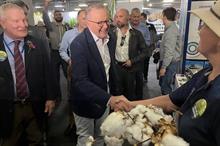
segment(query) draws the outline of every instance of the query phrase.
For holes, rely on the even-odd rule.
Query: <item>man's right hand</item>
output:
[[[127,100],[125,96],[121,95],[119,96],[112,96],[110,97],[110,101],[109,103],[111,107],[111,109],[113,109],[115,111],[123,110],[126,111],[130,111],[133,107],[130,102],[131,101]]]

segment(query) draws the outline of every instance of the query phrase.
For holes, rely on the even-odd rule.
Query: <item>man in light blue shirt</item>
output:
[[[61,58],[68,64],[68,68],[71,64],[70,51],[69,49],[70,45],[77,35],[83,31],[86,27],[85,14],[86,16],[85,11],[86,10],[80,10],[77,15],[77,22],[78,22],[76,27],[72,29],[65,32],[60,45],[59,51]]]

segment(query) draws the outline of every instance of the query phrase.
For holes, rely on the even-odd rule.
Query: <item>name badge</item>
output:
[[[207,101],[204,99],[199,99],[194,105],[192,108],[193,116],[193,118],[197,118],[202,116],[206,109],[207,105]]]
[[[4,51],[0,51],[0,62],[1,62],[5,61],[7,57],[7,53]]]

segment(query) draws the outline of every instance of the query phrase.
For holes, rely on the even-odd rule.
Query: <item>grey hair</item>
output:
[[[90,14],[93,9],[105,9],[108,14],[108,11],[104,5],[100,3],[95,3],[97,4],[93,4],[89,5],[87,9],[86,10],[86,18],[87,20]]]
[[[23,9],[17,5],[12,3],[4,3],[6,4],[2,4],[0,7],[0,20],[4,19],[5,17],[5,11],[9,10],[10,9],[19,9],[23,11]]]
[[[141,13],[140,9],[138,8],[133,8],[131,11],[131,13]]]

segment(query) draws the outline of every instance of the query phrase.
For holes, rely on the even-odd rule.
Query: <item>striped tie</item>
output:
[[[25,98],[26,96],[27,98],[28,93],[28,89],[25,73],[25,67],[23,61],[22,56],[20,52],[19,47],[20,41],[18,40],[13,42],[15,43],[14,51],[14,55],[15,69],[16,85],[16,89],[17,97],[21,99]]]

